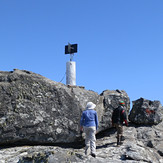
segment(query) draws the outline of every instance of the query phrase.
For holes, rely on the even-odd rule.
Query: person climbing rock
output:
[[[126,110],[125,107],[125,103],[124,101],[120,101],[119,104],[119,106],[117,108],[113,110],[112,119],[112,123],[113,127],[116,127],[117,133],[117,146],[121,145],[125,138],[124,139],[123,132],[123,123],[124,121],[127,127],[128,125],[127,118],[125,110]]]
[[[86,110],[83,111],[80,122],[81,128],[80,128],[82,132],[84,127],[85,136],[86,134],[85,143],[86,147],[85,148],[85,154],[88,155],[88,151],[90,147],[91,155],[92,157],[96,157],[96,136],[95,136],[97,128],[98,128],[98,119],[97,112],[94,110],[96,106],[94,103],[90,102],[88,102],[86,106]]]

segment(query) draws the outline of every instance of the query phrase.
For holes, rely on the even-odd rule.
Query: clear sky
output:
[[[78,44],[78,53],[75,54],[73,59],[76,63],[76,69],[77,77],[76,81],[78,86],[85,86],[85,89],[94,91],[100,94],[103,91],[107,89],[112,90],[120,89],[125,90],[130,98],[131,102],[142,97],[149,100],[159,100],[163,106],[163,26],[163,0],[73,0],[0,0],[0,71],[11,71],[15,68],[24,70],[28,70],[42,75],[54,81],[60,82],[66,71],[66,62],[70,60],[70,56],[64,54],[64,48],[69,42],[73,44]],[[66,83],[66,76],[61,83]]]

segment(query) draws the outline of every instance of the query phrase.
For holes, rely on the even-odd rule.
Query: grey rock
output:
[[[130,108],[130,101],[126,92],[122,90],[106,90],[99,95],[95,92],[86,90],[82,87],[77,86],[75,87],[65,85],[48,79],[38,74],[24,70],[17,70],[17,69],[12,72],[0,72],[0,142],[1,146],[0,151],[0,163],[41,163],[45,162],[49,163],[60,162],[104,163],[102,162],[115,163],[163,163],[163,122],[160,121],[158,117],[162,116],[161,104],[158,102],[150,102],[149,100],[137,101],[136,108],[152,106],[149,110],[157,111],[157,115],[156,117],[152,115],[150,120],[154,119],[152,125],[145,126],[140,114],[140,125],[129,123],[128,127],[124,126],[124,132],[125,140],[120,147],[116,147],[116,132],[114,128],[111,128],[111,118],[112,112],[118,105],[120,99],[126,102],[126,112],[129,112]],[[84,156],[84,140],[78,139],[82,137],[79,130],[79,123],[82,111],[85,109],[85,106],[88,101],[92,101],[97,105],[96,110],[98,114],[99,122],[99,128],[97,136],[97,157],[93,159],[92,155]],[[131,114],[130,120],[134,119],[133,113]],[[137,107],[139,101],[141,107]],[[19,146],[22,144],[27,146]],[[15,147],[11,147],[11,145],[15,145]]]
[[[163,108],[160,102],[161,101],[152,101],[142,98],[139,99],[135,101],[133,101],[133,106],[131,111],[129,115],[129,120],[134,123],[138,124],[149,125],[155,125],[161,122],[163,118],[162,113]]]
[[[99,128],[98,132],[102,131],[111,127],[111,118],[112,110],[117,106],[120,99],[126,100],[126,106],[129,111],[129,98],[126,92],[120,90],[112,91],[106,90],[100,95],[94,91],[90,91],[86,90],[82,87],[76,86],[68,86],[48,79],[38,74],[28,71],[15,69],[14,71],[8,72],[0,71],[0,76],[0,144],[6,145],[7,144],[42,144],[63,143],[77,142],[81,137],[79,126],[80,119],[82,111],[84,110],[87,102],[90,101],[94,102],[97,105],[96,110],[98,114],[99,122]]]
[[[60,162],[70,162],[79,163],[77,162],[85,163],[89,162],[94,163],[101,163],[105,162],[112,163],[147,163],[145,162],[152,163],[163,163],[163,158],[158,151],[157,145],[152,148],[148,146],[144,142],[145,139],[146,142],[151,141],[156,145],[158,140],[159,144],[163,142],[163,135],[161,135],[163,127],[160,131],[158,130],[163,124],[162,122],[154,127],[144,127],[144,131],[150,133],[152,129],[153,133],[158,132],[160,134],[159,139],[156,140],[156,135],[153,137],[149,137],[149,136],[144,139],[143,138],[138,136],[143,129],[141,127],[137,127],[133,125],[129,125],[129,127],[124,127],[124,135],[126,139],[120,147],[116,147],[116,133],[114,128],[109,129],[104,131],[97,135],[96,134],[97,140],[96,144],[97,146],[97,157],[93,158],[91,155],[85,156],[84,151],[84,146],[77,146],[77,144],[71,144],[76,148],[73,148],[68,145],[63,147],[59,146],[28,146],[16,147],[0,149],[0,163],[22,163],[29,162],[27,163],[40,162],[38,163],[45,162],[49,163]]]
[[[159,123],[158,125],[154,125],[150,127],[144,126],[138,127],[137,132],[137,139],[142,142],[143,142],[144,145],[151,148],[152,149],[156,151],[162,156],[163,150],[163,122]]]
[[[102,98],[102,105],[96,107],[98,108],[97,111],[98,115],[100,119],[99,127],[99,131],[101,131],[111,127],[112,125],[111,119],[113,110],[118,107],[119,103],[119,101],[123,100],[125,103],[126,109],[126,113],[129,113],[130,107],[130,100],[127,94],[124,90],[106,90],[101,93],[100,98]]]

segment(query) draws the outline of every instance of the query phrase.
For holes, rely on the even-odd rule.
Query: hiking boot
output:
[[[89,153],[89,147],[86,147],[85,150],[85,155],[88,155]]]
[[[121,145],[120,144],[120,140],[118,135],[117,137],[117,146]]]
[[[118,147],[124,143],[121,142],[117,142],[117,145]]]
[[[95,153],[91,153],[91,156],[95,158],[96,158],[96,154]]]
[[[123,144],[121,139],[122,139],[123,136],[117,136],[117,146],[119,146]]]
[[[124,138],[126,137],[122,136],[120,138],[121,141],[124,141],[126,139]]]

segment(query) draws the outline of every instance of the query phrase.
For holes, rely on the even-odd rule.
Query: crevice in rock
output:
[[[67,143],[45,143],[31,142],[31,143],[28,141],[25,142],[24,139],[22,142],[20,141],[9,144],[2,144],[0,145],[0,149],[12,148],[14,147],[29,146],[55,146],[55,147],[57,146],[63,148],[67,149],[66,148],[80,149],[84,147],[85,146],[84,141],[79,142]]]
[[[131,157],[125,154],[126,155],[122,155],[121,158],[121,160],[136,160]]]
[[[79,149],[83,148],[85,145],[84,139],[82,137],[78,137],[76,141],[71,143],[45,143],[33,142],[35,141],[30,142],[29,140],[25,140],[25,139],[17,141],[10,143],[12,142],[5,143],[1,143],[0,148],[1,149],[13,147],[28,146],[38,146],[36,145],[43,146],[56,146],[64,148],[68,148]],[[109,137],[114,134],[115,134],[116,131],[115,128],[109,128],[111,129],[107,129],[98,133],[97,135],[96,133],[96,138],[97,140],[105,137]],[[111,145],[115,143],[115,142],[107,144],[101,146],[97,146],[97,150],[99,148],[105,148],[109,145]]]
[[[157,151],[160,156],[163,156],[163,151],[157,150],[159,151]]]

